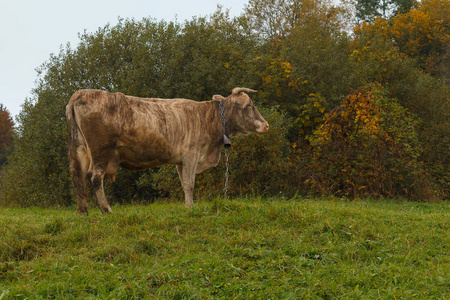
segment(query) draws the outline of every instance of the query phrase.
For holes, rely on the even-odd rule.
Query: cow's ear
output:
[[[215,95],[211,98],[214,100],[225,100],[226,98],[220,95]]]
[[[239,93],[237,94],[232,94],[230,98],[231,98],[231,103],[237,104],[239,107],[243,108],[247,106],[250,102],[250,99],[248,95],[246,94]]]

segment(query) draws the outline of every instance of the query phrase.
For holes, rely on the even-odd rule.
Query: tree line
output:
[[[209,100],[215,94],[229,95],[233,87],[242,86],[260,90],[252,97],[271,126],[269,133],[235,139],[230,154],[231,171],[229,193],[233,195],[330,195],[353,198],[366,197],[404,198],[419,201],[430,201],[449,198],[450,111],[449,106],[450,1],[446,0],[425,0],[421,2],[391,1],[385,10],[373,4],[372,10],[363,10],[372,2],[360,0],[355,7],[344,3],[337,5],[323,0],[250,0],[240,17],[232,17],[220,7],[210,16],[194,18],[183,23],[145,18],[141,20],[121,19],[114,25],[107,25],[93,33],[81,33],[78,46],[67,45],[40,67],[32,98],[26,101],[18,117],[12,153],[2,171],[0,203],[23,205],[72,205],[74,200],[68,169],[67,148],[67,127],[64,110],[71,95],[78,89],[99,89],[143,97],[173,98],[180,97],[198,100]],[[182,194],[174,166],[167,166],[136,173],[120,170],[116,183],[106,186],[111,202],[152,201],[159,197],[181,198]],[[196,184],[196,198],[206,198],[221,195],[224,178],[224,166],[220,165],[198,176]]]

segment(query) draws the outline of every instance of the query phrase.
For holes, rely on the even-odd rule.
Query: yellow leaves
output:
[[[445,53],[450,39],[450,31],[447,25],[450,21],[450,2],[446,0],[428,0],[418,4],[418,7],[410,10],[406,13],[400,14],[388,21],[379,17],[372,23],[363,23],[354,29],[356,37],[353,43],[355,49],[351,55],[351,59],[356,62],[364,62],[373,60],[380,56],[388,61],[392,55],[388,53],[383,53],[382,49],[369,44],[369,40],[376,41],[381,41],[394,44],[400,54],[416,58],[422,64],[424,69],[428,71],[432,71],[433,67],[440,62],[440,57],[437,53]],[[388,72],[389,68],[385,69],[380,71]]]
[[[267,89],[275,90],[278,97],[281,97],[282,93],[277,91],[285,90],[287,86],[291,87],[295,90],[300,90],[298,81],[294,78],[292,78],[293,69],[292,65],[288,62],[284,61],[280,61],[279,59],[275,59],[270,62],[270,67],[268,71],[263,75],[261,79],[263,83],[267,85]]]
[[[303,89],[302,86],[308,83],[308,80],[303,80],[300,78],[296,78],[298,79],[294,79],[288,83],[288,86],[293,88],[293,89],[297,91],[301,91]],[[286,78],[290,78],[291,77],[290,75]]]
[[[282,62],[280,63],[282,70],[284,70],[285,73],[291,73],[292,71],[292,67],[290,63],[288,62]]]
[[[317,110],[321,113],[323,113],[325,111],[325,107],[321,105],[323,104],[318,100],[320,98],[315,98],[314,102],[313,103],[313,107],[317,108]]]
[[[354,144],[355,147],[361,146],[365,148],[371,147],[370,140],[375,140],[383,131],[380,124],[380,118],[381,110],[377,105],[377,99],[380,100],[380,95],[374,95],[373,91],[369,89],[364,89],[357,93],[350,94],[345,100],[344,103],[325,116],[325,123],[316,130],[314,134],[315,143],[325,143],[333,138],[341,140],[349,139],[352,137],[356,137],[361,140],[359,142],[348,140],[347,142]],[[322,108],[319,101],[315,101],[315,98],[312,98],[313,107]],[[304,122],[309,119],[304,116]],[[317,122],[318,118],[313,120]]]
[[[271,77],[269,76],[265,76],[262,78],[263,82],[267,83],[271,83],[272,81]]]
[[[321,122],[322,120],[323,119],[319,117],[315,117],[317,118],[314,118],[314,122],[317,123]]]
[[[299,113],[297,119],[294,121],[299,128],[301,133],[310,132],[315,128],[321,123],[323,122],[325,109],[327,103],[326,99],[318,94],[310,93],[306,103],[300,106],[296,107],[296,109]]]

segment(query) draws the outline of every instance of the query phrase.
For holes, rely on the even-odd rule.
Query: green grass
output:
[[[364,201],[282,200],[240,199],[198,203],[194,209],[186,209],[182,203],[163,204],[159,203],[146,206],[114,206],[114,215],[101,215],[97,208],[91,207],[89,216],[77,216],[74,209],[0,208],[0,299],[243,299],[450,299],[450,205],[446,203],[430,204],[383,201]]]

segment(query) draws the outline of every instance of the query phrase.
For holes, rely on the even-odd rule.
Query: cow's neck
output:
[[[224,117],[227,129],[227,136],[230,138],[239,134],[239,130],[236,123],[237,123],[236,118],[238,118],[238,110],[236,109],[236,105],[234,105],[231,101],[230,97],[223,99]]]

